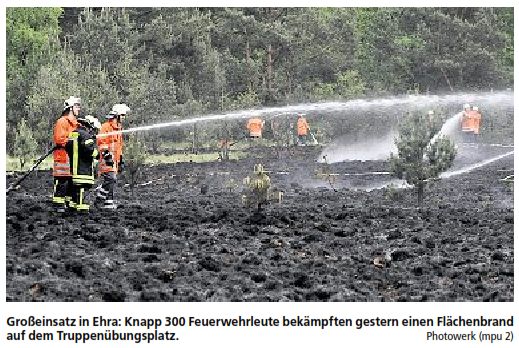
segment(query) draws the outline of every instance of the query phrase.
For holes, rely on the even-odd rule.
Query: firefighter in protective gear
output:
[[[53,132],[53,140],[54,144],[57,148],[53,153],[53,175],[54,181],[53,198],[52,200],[58,212],[65,212],[65,209],[69,204],[72,198],[72,175],[70,165],[69,157],[65,149],[70,133],[76,130],[78,125],[77,118],[81,110],[81,99],[71,95],[67,100],[64,101],[62,114],[55,124]]]
[[[245,178],[244,182],[247,186],[248,190],[247,194],[243,196],[244,203],[248,206],[256,206],[258,210],[261,210],[263,204],[269,201],[270,190],[271,182],[269,176],[265,172],[262,164],[256,164],[254,167],[254,172],[252,176]]]
[[[111,111],[106,117],[107,121],[102,125],[97,140],[98,149],[101,154],[98,169],[99,173],[103,180],[102,185],[98,188],[96,201],[103,204],[103,208],[110,209],[116,209],[116,205],[114,201],[114,191],[117,179],[117,175],[120,171],[122,167],[122,150],[123,146],[122,127],[122,121],[131,109],[124,104],[115,104]]]
[[[469,104],[464,104],[464,109],[462,113],[461,126],[461,130],[463,134],[463,138],[465,142],[471,139],[473,130],[472,127],[472,111]]]
[[[479,138],[481,122],[481,112],[480,114],[479,109],[477,106],[473,106],[472,110],[470,113],[470,121],[471,119],[470,125],[472,130],[471,135],[474,142],[477,143]]]
[[[480,131],[481,121],[481,112],[480,114],[479,109],[477,106],[473,106],[471,116],[472,114],[472,128],[473,132],[476,136],[479,135]]]
[[[302,114],[298,114],[297,123],[296,129],[297,127],[298,145],[301,146],[306,146],[306,141],[308,133],[310,129],[310,128],[307,121],[303,116]]]
[[[83,118],[78,118],[78,128],[70,134],[69,139],[66,145],[66,150],[69,156],[72,175],[72,199],[70,203],[70,208],[84,212],[89,210],[89,205],[85,203],[85,191],[92,187],[94,183],[94,160],[99,158],[95,140],[96,135],[101,126],[99,121],[90,114]]]
[[[261,138],[262,136],[262,130],[264,126],[264,121],[259,118],[256,117],[254,118],[249,119],[246,126],[249,131],[249,134],[250,138]]]

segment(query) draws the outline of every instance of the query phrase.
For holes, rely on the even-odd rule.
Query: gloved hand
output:
[[[114,163],[112,155],[108,150],[104,150],[102,153],[102,156],[107,166],[113,167]]]

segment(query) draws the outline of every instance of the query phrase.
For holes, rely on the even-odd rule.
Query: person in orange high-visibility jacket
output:
[[[298,145],[303,146],[307,145],[306,144],[306,140],[308,132],[310,128],[307,121],[303,116],[302,114],[298,114],[297,124],[296,129],[297,127]]]
[[[69,135],[78,128],[77,116],[78,118],[81,108],[81,100],[71,95],[64,103],[61,117],[56,121],[53,132],[53,141],[56,148],[53,153],[53,171],[54,185],[52,201],[56,208],[56,212],[63,213],[71,201],[72,197],[72,176],[69,157],[65,148],[69,139]]]
[[[465,103],[463,113],[462,111],[461,128],[462,132],[468,132],[472,131],[471,122],[471,109],[469,104],[466,104]]]
[[[471,118],[471,124],[473,141],[476,143],[478,142],[479,134],[480,134],[481,118],[481,112],[480,114],[479,109],[477,106],[473,106],[471,113],[470,112]]]
[[[263,121],[259,118],[252,118],[250,119],[249,119],[246,126],[249,131],[249,134],[250,138],[261,138],[262,136],[262,130],[264,125],[264,121]]]
[[[475,105],[472,109],[471,116],[472,114],[472,128],[473,132],[475,135],[479,135],[480,131],[481,121],[481,113],[479,112],[479,108],[476,106]]]
[[[114,199],[114,194],[117,178],[117,174],[121,172],[124,164],[122,154],[123,144],[122,127],[122,123],[127,113],[131,110],[124,104],[115,104],[110,113],[106,117],[107,121],[103,123],[97,137],[97,142],[98,150],[100,154],[100,158],[98,166],[98,171],[103,181],[99,188],[98,186],[96,198],[97,203],[103,203],[103,208],[112,210],[117,208]]]
[[[463,141],[471,141],[473,137],[473,127],[472,112],[471,108],[469,104],[464,104],[464,109],[462,113],[461,126],[461,130],[463,134]]]

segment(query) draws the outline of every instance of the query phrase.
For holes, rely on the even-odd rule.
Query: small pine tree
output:
[[[418,204],[422,204],[423,198],[424,190],[429,179],[438,178],[440,174],[451,166],[457,153],[454,143],[444,136],[439,137],[433,142],[431,142],[434,136],[440,129],[442,124],[441,119],[436,117],[432,119],[429,116],[416,113],[407,116],[400,125],[399,130],[399,135],[395,140],[398,152],[397,154],[391,153],[390,162],[392,172],[400,179],[405,180],[408,184],[412,185],[416,188],[418,199]]]
[[[14,156],[18,158],[20,162],[20,169],[23,170],[28,161],[34,157],[36,153],[37,149],[37,143],[34,138],[32,129],[28,125],[23,117],[19,122],[17,126],[16,133],[13,146],[14,150],[13,151]]]
[[[129,179],[129,183],[132,194],[135,186],[139,177],[140,171],[144,164],[147,154],[147,150],[144,142],[140,140],[136,134],[130,135],[128,140],[125,144],[123,151],[123,157],[125,165],[125,171]]]

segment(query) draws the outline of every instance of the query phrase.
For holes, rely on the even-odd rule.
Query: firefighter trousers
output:
[[[101,173],[102,182],[101,186],[97,190],[97,198],[96,196],[97,201],[104,202],[107,206],[114,204],[114,192],[117,179],[117,174],[114,172]]]
[[[72,199],[70,205],[70,207],[78,211],[89,211],[90,206],[86,203],[85,194],[88,189],[91,188],[91,185],[81,184],[79,185],[73,185],[72,188]]]
[[[64,207],[68,205],[72,199],[72,178],[63,176],[54,176],[54,183],[53,198],[52,200],[53,204],[59,207]]]

